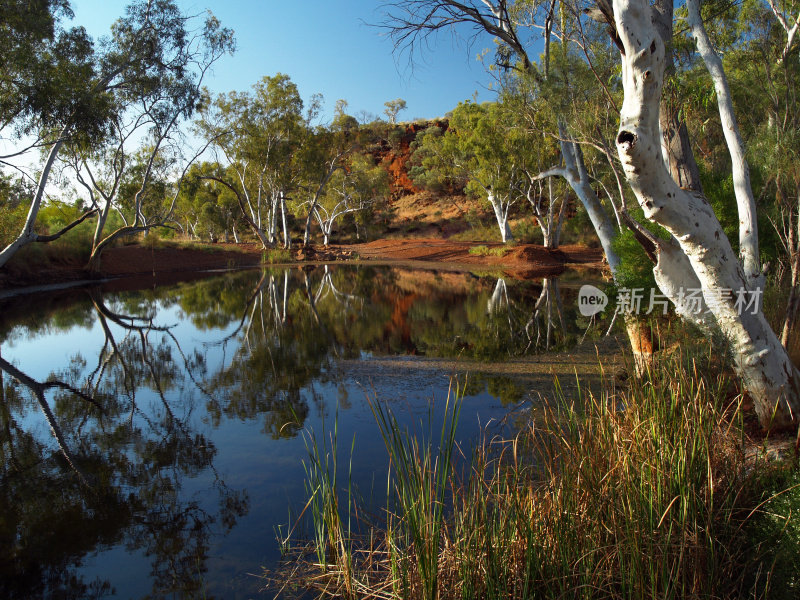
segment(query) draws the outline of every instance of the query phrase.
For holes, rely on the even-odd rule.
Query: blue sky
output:
[[[235,30],[238,50],[234,56],[225,58],[217,64],[209,85],[213,92],[244,91],[266,74],[285,73],[296,83],[304,100],[314,93],[322,93],[325,98],[325,115],[329,117],[338,98],[348,100],[348,112],[357,116],[360,110],[383,116],[384,102],[400,97],[406,100],[408,108],[398,116],[400,120],[442,116],[460,101],[471,98],[477,92],[480,101],[493,99],[494,93],[487,90],[491,78],[476,58],[480,51],[493,45],[492,40],[486,35],[468,48],[464,42],[455,42],[448,33],[441,34],[434,46],[416,58],[414,70],[408,69],[408,55],[394,56],[392,42],[377,28],[366,24],[382,21],[378,0],[302,0],[298,1],[256,0],[178,0],[185,12],[197,14],[209,9],[227,26]],[[107,33],[112,22],[122,14],[126,3],[121,0],[71,0],[75,15],[73,23],[83,25],[94,38]]]

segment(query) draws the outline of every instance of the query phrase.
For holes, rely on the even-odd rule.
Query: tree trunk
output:
[[[614,274],[619,269],[620,259],[612,245],[618,231],[608,213],[603,208],[590,182],[579,146],[574,142],[570,140],[565,125],[561,121],[559,125],[562,153],[565,165],[563,175],[584,206],[597,234],[610,268]]]
[[[798,272],[797,257],[796,253],[792,263],[791,286],[787,303],[786,312],[781,335],[781,344],[788,349],[790,335],[794,327],[798,310],[800,307],[800,299],[797,292],[797,274]]]
[[[543,242],[545,247],[549,249],[553,249],[558,246],[554,244],[554,200],[552,178],[548,178],[548,204],[546,222],[546,229],[542,228],[543,234]]]
[[[686,126],[685,121],[680,118],[678,108],[673,105],[669,98],[662,96],[660,104],[660,121],[662,137],[662,150],[664,159],[673,178],[680,187],[702,192],[699,170],[692,151]],[[665,46],[665,73],[670,74],[674,72],[674,61],[672,49],[673,31],[673,8],[674,0],[656,0],[653,5],[654,24]]]
[[[102,210],[98,215],[97,223],[92,243],[92,250],[95,249],[102,239],[103,232],[111,206],[110,200],[106,200],[106,203]]]
[[[268,225],[267,238],[271,244],[276,243],[277,217],[277,212],[278,202],[277,197],[274,193],[271,194],[271,198],[268,221]]]
[[[635,316],[626,316],[624,320],[626,331],[630,342],[634,365],[637,374],[643,375],[653,363],[654,355],[658,349],[657,344],[654,340],[650,326]]]
[[[285,195],[282,191],[279,197],[281,212],[282,225],[284,240],[284,248],[289,249],[291,245],[291,241],[290,234],[288,230],[286,215],[286,208]]]
[[[687,0],[688,20],[700,54],[713,81],[717,99],[722,128],[731,159],[731,168],[740,224],[739,231],[739,251],[747,283],[753,289],[763,289],[764,283],[759,254],[758,231],[755,200],[750,181],[749,168],[746,162],[744,144],[740,134],[737,121],[734,114],[730,90],[721,60],[713,49],[702,22],[700,13],[699,0]]]
[[[37,235],[34,230],[35,223],[39,212],[44,195],[44,191],[48,181],[50,172],[60,149],[63,144],[63,136],[67,133],[63,130],[58,140],[53,145],[50,150],[38,182],[35,194],[26,218],[26,221],[21,232],[18,237],[0,252],[0,268],[4,266],[13,255],[22,247],[37,240]]]
[[[310,204],[308,211],[305,226],[303,246],[307,246],[310,242],[310,233],[313,216],[316,210],[322,192],[335,171],[338,169],[337,163],[339,156],[333,160],[330,167],[321,181]]]
[[[508,216],[507,207],[504,212],[502,202],[498,200],[492,191],[488,191],[488,199],[494,211],[501,235],[502,242],[505,243],[514,239],[508,223]]]
[[[568,195],[566,192],[562,197],[557,220],[555,224],[555,230],[552,236],[553,240],[553,248],[558,248],[560,245],[560,238],[565,218],[568,205]]]
[[[618,34],[623,42],[622,67],[624,98],[620,116],[620,127],[616,142],[626,176],[647,218],[665,227],[678,241],[699,280],[705,300],[712,312],[720,329],[731,345],[736,358],[736,366],[747,390],[753,398],[760,423],[765,429],[794,427],[800,405],[800,376],[758,307],[761,288],[752,288],[708,201],[701,194],[681,189],[673,180],[662,159],[660,142],[659,107],[664,69],[664,43],[654,29],[652,9],[647,0],[613,0]],[[756,301],[755,310],[744,305],[743,301]]]
[[[783,327],[781,335],[781,342],[784,347],[788,349],[790,335],[795,325],[797,314],[800,309],[800,296],[798,293],[798,285],[800,282],[800,239],[797,238],[800,234],[800,193],[798,197],[797,213],[795,216],[790,209],[789,214],[788,235],[786,241],[786,246],[790,255],[791,284]]]

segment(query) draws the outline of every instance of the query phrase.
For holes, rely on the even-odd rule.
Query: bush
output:
[[[522,243],[543,244],[543,235],[541,229],[538,225],[532,218],[526,218],[517,224],[512,230],[515,239]]]
[[[473,225],[468,229],[451,236],[450,239],[456,241],[472,241],[495,242],[501,242],[501,237],[497,224],[489,223],[491,224],[483,224]]]
[[[19,234],[25,222],[28,207],[20,205],[12,209],[0,209],[0,248],[4,248],[13,241]]]
[[[468,251],[470,255],[483,256],[494,256],[501,257],[505,255],[511,248],[507,246],[488,247],[485,245],[472,246]]]
[[[288,263],[293,262],[293,258],[290,250],[283,248],[274,248],[264,252],[262,259],[262,262],[269,263],[269,264]]]

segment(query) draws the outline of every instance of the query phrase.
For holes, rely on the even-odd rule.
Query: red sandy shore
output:
[[[579,246],[564,246],[557,250],[549,250],[540,246],[525,244],[514,245],[504,256],[483,256],[469,253],[469,248],[479,245],[498,248],[502,244],[482,244],[434,239],[383,239],[363,244],[297,249],[292,252],[292,260],[307,262],[349,261],[395,263],[412,266],[457,270],[491,270],[522,278],[558,273],[568,265],[581,265],[592,268],[602,268],[602,251]],[[202,277],[213,271],[261,265],[265,253],[257,244],[216,244],[214,245],[149,247],[145,245],[130,245],[111,248],[104,253],[98,270],[89,273],[81,264],[58,263],[30,271],[15,265],[13,261],[0,271],[0,289],[7,289],[90,280],[117,278],[132,278],[147,286],[158,283]]]

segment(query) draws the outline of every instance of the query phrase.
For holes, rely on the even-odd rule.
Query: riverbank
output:
[[[798,474],[792,461],[767,461],[764,454],[747,451],[755,444],[746,438],[736,387],[712,356],[689,343],[678,352],[659,359],[647,373],[617,386],[607,380],[599,394],[558,387],[542,398],[537,414],[530,414],[527,427],[510,439],[487,433],[468,454],[453,442],[459,419],[458,397],[445,414],[441,429],[412,434],[401,427],[391,405],[375,400],[371,405],[394,469],[386,484],[386,521],[376,520],[345,483],[349,475],[344,464],[336,468],[336,438],[316,439],[309,452],[307,522],[299,520],[283,543],[287,558],[281,570],[262,573],[268,588],[304,590],[319,597],[428,599],[564,597],[575,598],[774,598],[797,597],[796,559],[800,552],[800,531],[796,525]],[[426,440],[442,440],[437,448]]]
[[[107,249],[97,270],[89,272],[83,260],[68,255],[38,256],[31,260],[23,255],[0,270],[0,290],[8,291],[122,278],[131,279],[131,285],[151,286],[199,278],[218,271],[272,264],[351,262],[388,263],[406,266],[447,270],[484,270],[524,279],[532,277],[558,274],[570,265],[601,270],[603,266],[602,252],[598,249],[572,245],[553,250],[532,244],[503,245],[428,239],[383,239],[363,244],[349,245],[314,246],[269,254],[256,244],[184,244],[167,242],[125,245]]]

